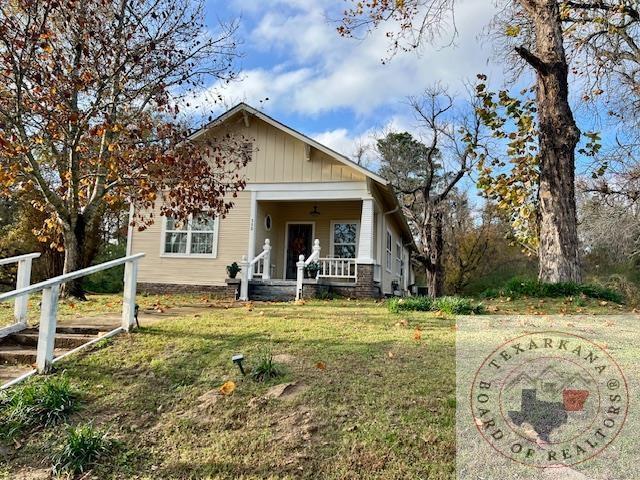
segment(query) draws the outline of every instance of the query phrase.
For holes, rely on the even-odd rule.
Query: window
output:
[[[399,241],[396,244],[396,271],[398,275],[398,276],[402,277],[403,273],[403,266],[402,249],[402,245]]]
[[[175,219],[167,217],[165,221],[165,232],[163,250],[164,255],[172,255],[181,256],[185,255],[202,256],[216,256],[217,250],[217,241],[218,219],[205,215],[198,215],[190,217],[188,221],[176,221]]]
[[[358,222],[334,222],[332,227],[333,235],[332,241],[333,257],[338,258],[355,258],[357,253],[358,229]]]
[[[392,236],[391,232],[387,229],[386,236],[386,270],[389,272],[393,271],[392,270]]]

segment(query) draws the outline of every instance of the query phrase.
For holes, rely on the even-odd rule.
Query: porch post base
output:
[[[354,293],[356,298],[378,298],[382,295],[379,288],[374,281],[374,263],[361,263],[357,262],[357,278]]]

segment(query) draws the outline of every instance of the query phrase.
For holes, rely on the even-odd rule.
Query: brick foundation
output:
[[[236,300],[240,286],[240,280],[235,281],[230,281],[225,286],[172,284],[154,283],[143,282],[137,284],[137,289],[139,293],[154,294],[168,294],[191,293],[210,293],[222,299]]]
[[[358,264],[358,270],[357,281],[353,283],[325,281],[321,280],[317,283],[313,281],[306,281],[303,285],[303,298],[322,298],[328,295],[336,295],[348,298],[361,299],[381,298],[381,287],[375,283],[373,279],[374,266],[369,264]]]

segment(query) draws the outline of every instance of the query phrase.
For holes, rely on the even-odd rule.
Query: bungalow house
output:
[[[155,215],[160,219],[143,232],[129,230],[128,254],[145,252],[146,256],[139,261],[138,288],[143,292],[213,291],[228,295],[240,295],[239,280],[228,280],[226,267],[234,262],[245,265],[249,299],[287,299],[295,296],[298,261],[311,259],[320,271],[304,281],[304,296],[316,295],[328,290],[354,298],[407,294],[413,281],[410,258],[414,245],[411,233],[389,182],[329,148],[241,102],[192,136],[195,141],[223,131],[235,132],[253,141],[252,158],[245,168],[247,186],[234,201],[234,207],[224,219],[213,218],[178,226],[172,219]]]

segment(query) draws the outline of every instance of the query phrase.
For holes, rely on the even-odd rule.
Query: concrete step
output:
[[[291,286],[295,287],[296,283],[296,280],[271,279],[270,280],[256,279],[252,279],[254,280],[250,280],[249,285],[262,286],[282,286],[291,287]]]
[[[57,325],[56,334],[78,334],[95,336],[101,333],[105,333],[117,328],[117,326],[111,325]],[[38,334],[38,328],[36,327],[24,329],[18,333],[25,334]]]
[[[0,363],[12,365],[31,365],[35,363],[37,354],[36,348],[20,345],[2,345],[0,348]],[[54,357],[59,356],[71,350],[72,349],[58,348],[54,348]]]
[[[55,347],[72,349],[82,345],[90,341],[95,338],[95,335],[88,335],[76,333],[68,334],[64,334],[56,332],[55,343]],[[22,345],[24,346],[37,347],[38,341],[38,333],[28,333],[21,332],[11,335],[10,339],[13,343]]]
[[[252,281],[249,285],[249,299],[259,301],[291,301],[295,299],[296,282],[287,280],[259,280],[257,281]]]

